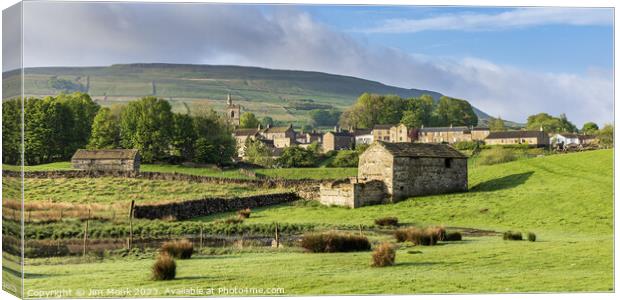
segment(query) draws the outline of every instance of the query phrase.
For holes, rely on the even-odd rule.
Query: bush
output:
[[[244,219],[244,218],[239,215],[236,217],[230,217],[226,219],[222,220],[224,221],[218,221],[229,225],[232,224],[238,224],[243,223]]]
[[[458,142],[452,144],[452,145],[455,149],[460,150],[474,150],[480,147],[480,142],[478,141],[460,141]]]
[[[478,163],[482,165],[490,165],[508,162],[513,161],[517,159],[517,156],[514,149],[510,149],[498,147],[495,147],[481,152],[478,158]]]
[[[382,267],[394,265],[396,252],[394,246],[389,243],[382,243],[373,251],[372,256],[372,267]]]
[[[517,232],[507,231],[508,232],[504,232],[503,237],[504,240],[523,240],[521,232]]]
[[[460,241],[462,240],[462,236],[460,232],[448,232],[445,237],[445,241]]]
[[[162,253],[165,253],[173,257],[181,259],[188,259],[192,257],[193,251],[193,244],[188,240],[184,239],[179,241],[171,241],[163,243],[161,250]]]
[[[175,278],[176,274],[176,263],[172,257],[168,254],[162,253],[157,258],[152,268],[152,278],[155,280],[171,280]]]
[[[528,241],[535,242],[536,240],[536,234],[532,232],[528,232],[527,237]]]
[[[330,167],[357,167],[359,159],[359,152],[352,150],[339,150],[331,162],[327,165]]]
[[[444,227],[431,227],[425,228],[409,227],[402,229],[396,230],[394,234],[395,237],[398,242],[408,241],[413,243],[416,245],[424,245],[429,246],[436,245],[438,241],[441,241],[445,239],[445,235],[446,233]]]
[[[377,225],[382,226],[398,226],[398,218],[394,217],[385,217],[383,218],[375,219],[374,223]]]
[[[247,209],[239,210],[238,213],[239,219],[244,219],[249,218],[251,213],[251,209],[249,208],[245,208]]]
[[[324,252],[341,252],[364,251],[371,250],[371,244],[365,236],[330,232],[328,233],[314,233],[304,234],[301,241],[301,247],[311,252],[317,253]]]

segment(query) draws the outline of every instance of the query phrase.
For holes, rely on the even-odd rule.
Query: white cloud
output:
[[[611,26],[613,22],[613,9],[605,8],[521,8],[493,14],[473,13],[444,14],[427,18],[413,19],[394,19],[386,20],[376,27],[363,30],[361,31],[372,33],[410,33],[433,30],[438,31],[474,31],[503,30],[544,25],[604,25]]]
[[[43,2],[26,2],[25,54],[24,61],[26,66],[73,65],[106,65],[116,63],[163,62],[247,65],[271,68],[317,71],[354,76],[408,88],[426,89],[465,99],[487,113],[506,119],[523,122],[528,115],[544,111],[556,115],[563,112],[579,125],[586,121],[609,122],[613,119],[613,76],[604,70],[593,70],[585,74],[538,73],[510,66],[498,65],[482,59],[470,58],[459,60],[408,54],[402,51],[358,41],[343,33],[336,32],[314,20],[309,14],[285,7],[277,7],[267,12],[243,5],[230,6],[195,4],[175,4],[174,10],[165,4],[126,4],[94,3],[45,6]]]

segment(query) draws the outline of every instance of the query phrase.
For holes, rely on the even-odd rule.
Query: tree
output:
[[[2,162],[5,164],[10,164],[15,165],[19,164],[21,157],[21,144],[22,146],[21,138],[22,134],[21,129],[22,124],[21,119],[22,114],[21,111],[21,99],[12,99],[3,102],[2,107]]]
[[[612,147],[613,147],[614,143],[614,128],[612,124],[605,124],[598,132],[597,137],[598,135],[599,142],[602,146],[607,148]]]
[[[428,95],[423,95],[419,98],[412,98],[405,100],[405,105],[406,111],[403,112],[403,116],[400,122],[411,128],[419,128],[424,125],[428,126],[433,125],[432,114],[435,106],[434,101],[432,97]]]
[[[254,114],[249,112],[244,112],[240,117],[240,127],[243,128],[257,128],[260,123],[259,121]]]
[[[576,126],[567,120],[565,114],[561,114],[559,118],[554,117],[546,113],[539,113],[539,114],[528,116],[526,128],[529,130],[540,130],[541,126],[545,131],[556,133],[563,132],[574,132],[577,130]]]
[[[91,135],[88,147],[90,149],[112,149],[120,147],[120,132],[118,116],[114,115],[109,108],[101,108],[95,117],[93,122]]]
[[[274,162],[270,149],[262,142],[258,140],[254,139],[247,139],[245,145],[245,158],[248,162],[260,165],[266,167],[271,167]]]
[[[73,123],[70,111],[53,97],[45,97],[44,99],[32,98],[26,99],[24,106],[24,145],[25,159],[24,163],[29,165],[45,163],[67,159],[67,148],[69,144],[71,128]]]
[[[444,96],[442,96],[439,101],[435,113],[440,126],[446,126],[450,125],[459,126],[474,126],[478,124],[478,119],[471,105],[467,101]]]
[[[596,123],[592,122],[586,122],[582,127],[581,132],[585,134],[596,134],[596,133],[599,129],[598,125]]]
[[[272,126],[274,125],[274,121],[272,117],[268,116],[266,116],[262,118],[261,123],[264,126],[262,127]]]
[[[309,112],[309,116],[314,126],[332,126],[337,125],[342,112],[336,110],[316,109]]]
[[[144,162],[152,162],[162,159],[168,155],[172,133],[172,128],[173,116],[170,105],[167,101],[155,97],[149,96],[129,103],[121,112],[120,123],[120,127],[121,145],[125,148],[132,148],[139,149]]]
[[[212,109],[197,112],[193,117],[193,121],[195,133],[198,138],[194,146],[194,156],[192,161],[199,163],[212,163],[221,165],[230,162],[236,153],[236,142],[231,133],[231,129],[223,116],[217,113]]]
[[[488,122],[488,126],[491,131],[506,131],[505,123],[504,122],[500,117],[496,118],[490,118]]]
[[[194,143],[196,141],[197,137],[196,131],[194,129],[194,125],[192,117],[186,114],[177,113],[173,115],[173,123],[171,145],[173,148],[176,156],[179,156],[189,160],[193,157]]]
[[[286,168],[305,167],[311,167],[316,166],[317,162],[317,158],[315,154],[312,150],[304,149],[300,147],[295,146],[285,148],[281,156],[277,160],[277,164],[282,167]]]
[[[89,142],[92,130],[93,121],[100,108],[98,104],[94,102],[88,94],[79,92],[76,92],[72,94],[61,94],[56,97],[56,99],[62,106],[66,108],[71,116],[71,120],[65,120],[67,123],[65,127],[70,128],[66,133],[67,146],[64,149],[64,157],[69,158],[78,149],[86,146]]]

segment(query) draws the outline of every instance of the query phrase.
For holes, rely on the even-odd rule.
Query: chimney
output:
[[[258,127],[259,132],[262,128],[261,123],[259,123],[258,126]]]
[[[543,126],[541,124],[540,129],[541,133],[543,130]]]
[[[453,128],[453,124],[450,124],[450,128]]]
[[[230,107],[232,105],[232,101],[230,93],[228,93],[227,96],[227,103]]]
[[[269,122],[266,126],[267,130],[268,129],[272,126],[271,125]]]
[[[334,132],[339,132],[340,130],[339,126],[337,125],[335,126],[334,127]]]
[[[422,130],[424,128],[424,124],[422,124],[421,126]]]
[[[288,128],[292,128],[293,127],[292,123],[289,123],[289,124]]]

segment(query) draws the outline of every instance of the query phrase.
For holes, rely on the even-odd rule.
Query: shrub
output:
[[[357,151],[351,150],[339,150],[333,159],[328,165],[330,167],[357,167],[358,165],[359,158],[359,154]]]
[[[161,250],[162,253],[165,253],[173,257],[181,259],[187,259],[191,258],[194,250],[193,245],[189,240],[184,239],[179,241],[171,241],[163,243]]]
[[[157,258],[152,268],[152,278],[155,280],[171,280],[175,278],[176,274],[176,263],[174,259],[168,254],[162,253]]]
[[[480,146],[480,142],[478,141],[460,141],[458,142],[452,144],[452,145],[455,149],[460,150],[474,150]]]
[[[244,220],[244,218],[243,218],[239,216],[235,217],[231,217],[224,220],[223,219],[223,223],[228,224],[239,224],[243,222]]]
[[[395,261],[396,252],[394,246],[390,243],[382,243],[373,251],[372,256],[372,267],[382,267],[394,265]]]
[[[523,240],[521,232],[517,232],[507,231],[508,232],[504,232],[503,237],[504,240]]]
[[[536,234],[532,232],[528,232],[527,237],[528,241],[535,242],[536,240]]]
[[[383,218],[375,219],[375,224],[381,226],[398,226],[398,218],[394,217],[385,217]]]
[[[429,246],[436,245],[438,241],[444,241],[446,236],[446,230],[442,227],[429,227],[425,228],[411,227],[400,229],[394,232],[394,236],[398,242],[408,241],[413,243],[416,245],[424,245]]]
[[[444,240],[447,241],[460,241],[462,240],[462,236],[460,232],[451,232],[447,233]]]
[[[245,208],[247,209],[239,210],[238,213],[239,219],[243,218],[244,219],[249,218],[251,213],[251,209],[249,208]]]
[[[365,236],[329,232],[327,233],[312,233],[304,234],[301,241],[301,247],[311,252],[317,253],[324,252],[341,252],[364,251],[371,250],[371,244]]]
[[[478,163],[482,165],[490,165],[508,162],[516,160],[517,156],[514,150],[505,148],[495,147],[481,152],[478,159]]]

